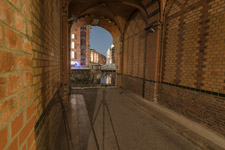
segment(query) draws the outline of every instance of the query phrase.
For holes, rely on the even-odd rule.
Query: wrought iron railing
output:
[[[74,87],[86,87],[99,86],[103,85],[102,86],[106,85],[111,86],[115,85],[116,78],[116,74],[115,70],[108,70],[94,69],[84,68],[80,69],[76,68],[71,70],[71,86]]]

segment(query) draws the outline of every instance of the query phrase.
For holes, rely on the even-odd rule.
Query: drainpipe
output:
[[[67,103],[68,97],[67,98],[68,92],[67,94],[68,90],[67,92],[68,89],[67,84],[65,86],[65,79],[67,82],[67,79],[65,78],[68,74],[67,75],[68,68],[68,64],[66,65],[64,64],[68,62],[64,62],[65,53],[66,53],[68,49],[66,51],[65,49],[67,42],[63,39],[68,37],[64,37],[64,30],[65,26],[67,29],[67,17],[66,17],[68,13],[67,7],[68,1],[66,0],[62,0],[61,11],[61,39],[62,45],[61,49],[62,53],[62,94],[63,92],[62,97],[64,101],[64,103]],[[67,55],[68,57],[68,52]]]
[[[120,56],[121,54],[121,64],[120,62],[121,66],[121,70],[120,81],[120,87],[121,89],[123,84],[122,83],[122,77],[124,73],[124,33],[120,35],[120,40],[121,46],[120,50],[121,48]]]
[[[68,62],[69,60],[68,64],[69,62],[69,67],[68,71],[69,71],[68,75],[69,79],[68,77],[69,92],[69,97],[71,94],[71,75],[72,77],[71,72],[71,45],[70,47],[71,43],[71,32],[72,24],[69,24],[68,27],[68,38],[69,36],[68,41],[68,46],[69,44],[68,48],[69,54],[68,52],[69,57]]]
[[[164,28],[165,28],[164,23],[165,25],[164,11],[163,11],[165,7],[165,0],[162,4],[161,2],[161,12],[164,12],[162,13],[161,14],[158,29],[158,38],[157,47],[159,43],[158,60],[157,77],[157,84],[156,91],[157,89],[155,97],[156,102],[158,102],[159,92],[160,92],[159,87],[160,83],[161,85],[162,80],[162,76],[163,62],[163,47],[164,31],[165,31]]]
[[[144,99],[145,96],[145,85],[146,71],[146,60],[147,46],[147,42],[148,36],[147,32],[145,32],[144,37],[145,37],[145,41],[144,54],[144,61],[143,66],[144,64],[143,75],[143,86],[142,95]]]
[[[155,76],[154,91],[154,95],[153,100],[156,104],[158,100],[158,94],[159,82],[158,84],[159,78],[159,68],[160,64],[159,66],[160,62],[160,41],[161,37],[160,39],[161,31],[161,26],[157,26],[157,41],[156,56],[156,67]]]

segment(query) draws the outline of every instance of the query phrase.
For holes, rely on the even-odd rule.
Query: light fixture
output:
[[[150,29],[154,34],[155,30],[153,28]]]

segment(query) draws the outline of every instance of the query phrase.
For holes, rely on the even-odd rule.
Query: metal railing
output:
[[[102,86],[106,85],[111,86],[115,85],[116,78],[116,74],[115,70],[103,70],[99,69],[85,68],[76,68],[71,70],[71,86],[74,87],[89,87],[98,86]]]

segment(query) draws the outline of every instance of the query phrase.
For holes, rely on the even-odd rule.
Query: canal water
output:
[[[101,79],[100,84],[103,85],[115,85],[115,78],[112,74],[108,74],[101,77]]]
[[[72,87],[90,87],[102,85],[102,86],[107,85],[107,86],[111,86],[115,85],[116,77],[116,72],[114,71],[106,71],[98,70],[100,71],[95,71],[88,69],[73,69],[71,73],[71,83]]]

